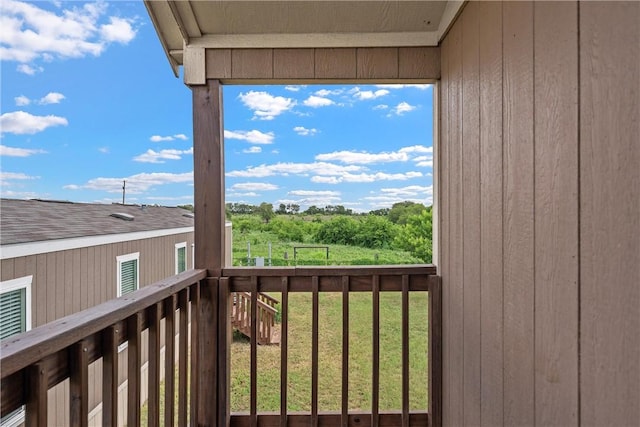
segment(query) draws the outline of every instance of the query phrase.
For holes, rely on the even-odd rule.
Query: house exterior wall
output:
[[[1,280],[5,280],[32,275],[32,328],[116,298],[117,294],[117,256],[139,252],[139,288],[148,285],[175,274],[175,244],[183,242],[187,244],[187,269],[192,268],[193,264],[191,246],[194,241],[194,232],[189,232],[151,238],[6,259],[1,260]],[[67,380],[49,391],[48,402],[49,426],[69,425],[69,388]],[[102,364],[100,359],[89,366],[89,406],[90,412],[101,402],[102,392]],[[121,369],[119,405],[119,410],[123,423],[126,418],[126,405],[121,404],[126,401],[126,370]],[[147,330],[142,335],[143,342],[142,351],[143,361],[148,359],[146,342]],[[146,397],[146,369],[144,365],[142,375],[143,402]],[[119,366],[126,366],[127,350],[120,352]],[[99,424],[101,414],[99,408],[92,413],[95,423]],[[164,333],[162,328],[161,335],[164,344]]]
[[[441,133],[439,159],[440,199],[440,272],[443,282],[443,413],[445,425],[640,425],[640,272],[640,110],[640,4],[636,2],[469,2],[441,44],[442,78],[440,88]]]

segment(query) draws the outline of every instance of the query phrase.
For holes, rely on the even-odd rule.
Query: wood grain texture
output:
[[[218,377],[218,358],[225,358],[226,348],[218,346],[218,325],[221,320],[218,316],[218,296],[219,278],[208,278],[200,282],[200,295],[198,307],[198,336],[197,340],[198,346],[198,367],[196,371],[198,387],[197,391],[198,407],[198,424],[203,425],[215,424],[217,420],[218,391],[217,387]],[[229,315],[224,319],[228,322]]]
[[[280,427],[286,427],[288,417],[287,413],[288,383],[288,315],[289,311],[288,296],[288,277],[282,277],[281,310],[281,360],[280,367],[281,371],[280,386]]]
[[[192,86],[194,133],[194,178],[195,208],[199,213],[195,220],[195,268],[205,268],[210,270],[209,275],[216,276],[224,262],[224,217],[224,165],[223,128],[222,115],[223,109],[222,90],[219,80],[209,80],[206,86]]]
[[[398,49],[398,77],[401,79],[405,78],[410,79],[422,78],[427,79],[437,79],[441,78],[441,56],[439,47],[402,47]]]
[[[232,76],[232,66],[231,49],[207,49],[205,53],[205,57],[206,75],[207,79],[218,79],[216,80],[231,78]]]
[[[128,356],[127,369],[128,374],[127,391],[127,426],[140,426],[140,402],[141,374],[140,370],[141,364],[141,314],[137,313],[127,320],[127,333],[128,341],[127,352]]]
[[[164,423],[165,427],[175,426],[175,399],[176,395],[175,372],[175,353],[176,329],[176,317],[177,301],[178,297],[174,294],[165,301],[165,365],[164,369],[165,375],[164,380],[165,384],[164,403]]]
[[[450,418],[448,422],[452,425],[464,425],[464,419],[464,321],[463,300],[464,296],[463,279],[463,206],[462,157],[462,42],[462,24],[459,20],[450,31],[449,70],[450,83],[449,92],[448,142],[449,146],[449,217],[450,221],[449,238],[450,252],[449,283],[451,304],[448,306],[450,327],[448,338],[450,342],[450,351],[448,361],[451,368],[449,397],[451,404],[449,411]]]
[[[364,79],[390,79],[397,78],[399,73],[398,64],[398,48],[358,48],[356,52],[357,74],[357,78]]]
[[[481,240],[480,229],[481,225],[480,206],[480,147],[479,50],[479,2],[470,2],[465,8],[460,18],[463,26],[462,36],[462,181],[463,203],[462,207],[463,227],[463,267],[464,353],[463,357],[464,405],[464,424],[469,425],[476,423],[481,414],[481,368],[479,355],[481,350],[481,307],[480,256]]]
[[[232,299],[229,290],[229,279],[224,277],[219,279],[218,294],[218,305],[217,322],[218,338],[217,361],[217,374],[218,379],[217,384],[217,407],[218,425],[228,425],[230,415],[231,365],[231,354],[232,332],[231,323],[228,319],[231,317],[232,309]]]
[[[578,16],[576,2],[541,2],[534,5],[535,105],[535,148],[535,191],[534,196],[535,216],[535,419],[537,424],[573,426],[578,424],[578,260],[579,253],[578,226]]]
[[[117,424],[118,416],[118,344],[119,333],[117,326],[109,326],[103,333],[103,340],[102,344],[103,354],[102,369],[103,367],[102,378],[102,425],[106,427]]]
[[[160,425],[160,350],[160,323],[162,315],[162,303],[156,303],[147,310],[147,314],[149,319],[148,338],[148,397],[147,401],[148,419],[149,426],[156,427]]]
[[[71,370],[70,375],[70,389],[69,400],[70,426],[84,427],[88,425],[88,353],[88,344],[83,340],[72,346],[69,352]]]
[[[48,370],[46,364],[40,362],[31,366],[28,371],[29,382],[26,406],[25,425],[36,427],[43,427],[47,426],[48,416]]]
[[[355,79],[357,74],[356,55],[356,49],[350,48],[342,49],[315,49],[315,78],[322,79]]]
[[[450,209],[449,205],[450,191],[449,179],[450,171],[450,165],[449,154],[450,150],[449,127],[449,89],[450,83],[448,61],[449,63],[449,38],[445,38],[442,43],[441,50],[442,77],[439,85],[441,118],[440,125],[439,153],[440,211],[440,262],[438,269],[443,281],[443,309],[442,326],[443,336],[448,338],[443,341],[443,357],[442,374],[443,378],[442,391],[442,407],[443,425],[449,425],[450,381],[450,369],[449,358],[450,352],[449,329],[449,304],[451,300],[449,284],[450,280],[450,263],[449,259],[450,243]]]
[[[314,49],[273,49],[273,79],[313,79],[315,71],[315,58]]]
[[[580,208],[581,352],[581,419],[583,423],[593,425],[640,425],[640,299],[640,167],[639,118],[640,66],[640,2],[598,3],[580,3]]]
[[[273,78],[273,49],[233,49],[231,54],[232,56],[232,76],[236,79],[268,79]]]
[[[534,268],[534,219],[533,188],[534,184],[533,115],[533,4],[529,2],[503,4],[503,19],[504,79],[503,83],[504,123],[504,214],[504,350],[504,422],[508,425],[530,425],[534,424]]]
[[[479,2],[479,22],[480,134],[480,242],[480,267],[481,346],[479,355],[481,368],[481,403],[480,424],[484,426],[497,426],[503,424],[503,291],[502,287],[503,265],[502,243],[503,239],[502,218],[503,208],[502,119],[502,4],[498,2]]]

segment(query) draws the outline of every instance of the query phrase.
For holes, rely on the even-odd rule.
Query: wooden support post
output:
[[[224,264],[225,254],[225,241],[224,237],[225,219],[224,192],[224,161],[222,88],[220,82],[216,80],[208,80],[205,85],[192,86],[193,102],[194,162],[195,223],[195,269],[207,269],[209,277],[219,277]]]

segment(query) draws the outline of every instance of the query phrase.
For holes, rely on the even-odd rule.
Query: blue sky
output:
[[[193,203],[193,176],[191,91],[173,75],[142,2],[23,2],[3,0],[0,21],[1,95],[1,197],[58,199],[75,201],[108,203],[122,201],[122,180],[127,180],[127,203],[172,205]],[[342,205],[358,211],[375,210],[403,200],[432,204],[432,87],[428,85],[386,86],[323,85],[319,86],[224,86],[226,202],[258,203],[297,203],[304,209],[309,206]]]

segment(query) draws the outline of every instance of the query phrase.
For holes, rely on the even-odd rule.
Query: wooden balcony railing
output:
[[[231,426],[394,426],[415,426],[440,425],[441,369],[441,296],[440,281],[434,266],[368,266],[364,267],[317,267],[261,268],[244,267],[224,269],[222,283],[229,293],[236,292],[251,295],[251,324],[255,331],[251,334],[250,379],[250,411],[245,414],[229,414],[229,421]],[[289,414],[287,409],[288,361],[289,296],[290,292],[308,292],[312,294],[311,411],[307,414]],[[318,379],[320,368],[318,360],[319,319],[319,296],[321,292],[342,292],[342,367],[341,402],[342,409],[340,413],[319,413],[318,408]],[[263,292],[276,292],[281,294],[281,314],[280,413],[258,413],[257,406],[257,340],[255,330],[260,313],[259,296]],[[372,294],[372,406],[370,412],[350,412],[348,407],[349,397],[349,295],[353,292],[367,292]],[[380,374],[380,292],[398,292],[402,294],[400,307],[402,322],[401,330],[402,354],[402,407],[399,411],[383,413],[379,411]],[[428,389],[429,407],[426,411],[409,411],[409,294],[416,291],[429,292],[429,325],[428,348],[429,372],[424,387]],[[222,306],[229,306],[229,301],[222,301]]]
[[[69,400],[70,425],[85,426],[88,422],[88,365],[102,358],[102,425],[116,425],[118,410],[118,345],[128,342],[127,381],[127,426],[140,426],[140,407],[142,330],[148,330],[148,425],[175,425],[288,426],[306,425],[317,426],[428,426],[441,424],[441,288],[434,266],[379,266],[381,267],[235,268],[224,269],[221,277],[206,277],[206,270],[190,270],[116,299],[2,341],[0,360],[2,417],[25,404],[27,425],[47,426],[47,391],[66,379],[70,379]],[[318,340],[319,332],[318,315],[320,292],[341,292],[343,314],[341,412],[323,413],[318,411]],[[311,412],[307,413],[289,413],[287,409],[289,296],[293,292],[310,292],[312,296]],[[257,361],[259,298],[260,292],[277,292],[281,294],[281,381],[279,413],[257,413]],[[353,292],[367,292],[372,294],[372,406],[370,412],[349,412],[349,375],[348,366],[349,344],[349,295]],[[396,412],[379,412],[380,380],[380,292],[401,292],[402,328],[402,407]],[[426,411],[409,410],[409,294],[416,291],[429,292],[429,317],[428,348],[429,374],[423,386],[428,389],[429,405]],[[246,414],[230,414],[230,349],[234,292],[249,298],[251,338],[250,345],[250,411]],[[173,372],[176,363],[173,337],[178,336],[178,354],[177,385],[171,375],[165,375],[164,395],[160,396],[160,323],[163,318],[165,325],[165,372]],[[273,308],[274,301],[261,301],[265,306]],[[164,411],[159,410],[161,398],[164,402]]]
[[[206,275],[206,270],[190,270],[81,312],[66,317],[2,341],[0,361],[1,381],[1,412],[3,417],[26,404],[26,426],[46,426],[48,422],[47,407],[48,390],[69,378],[69,419],[71,425],[84,426],[88,424],[88,366],[102,357],[102,425],[107,426],[117,425],[118,409],[117,401],[119,369],[126,369],[128,383],[127,426],[140,426],[140,406],[142,331],[148,329],[149,365],[148,416],[150,425],[158,425],[160,401],[163,397],[167,425],[173,425],[175,418],[180,426],[187,425],[187,419],[195,420],[195,406],[188,401],[196,396],[196,381],[190,384],[190,395],[187,389],[187,360],[191,357],[191,379],[197,375],[195,360],[198,338],[196,325],[201,284]],[[165,319],[166,347],[165,356],[166,372],[173,372],[175,365],[174,338],[179,327],[178,362],[178,384],[174,384],[174,376],[166,375],[164,396],[160,396],[160,319]],[[118,346],[128,342],[128,361],[125,367],[118,366]],[[175,395],[178,396],[178,413],[174,414]],[[191,336],[189,340],[188,323],[190,316]],[[179,325],[174,321],[179,313]]]

